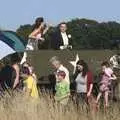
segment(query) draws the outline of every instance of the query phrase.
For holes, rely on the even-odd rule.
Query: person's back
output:
[[[1,70],[0,75],[0,82],[1,86],[4,90],[8,88],[13,89],[13,86],[16,75],[16,73],[13,67],[9,65],[7,65]]]
[[[38,98],[38,91],[36,81],[33,77],[34,76],[29,75],[27,79],[25,80],[26,88],[27,89],[31,90],[30,91],[30,96],[34,98]]]

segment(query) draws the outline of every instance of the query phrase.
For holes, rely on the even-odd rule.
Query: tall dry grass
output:
[[[105,114],[102,110],[99,112],[95,112],[97,113],[92,114],[88,111],[85,109],[79,109],[79,112],[71,102],[68,106],[69,107],[64,108],[63,106],[58,106],[58,105],[53,103],[53,102],[47,94],[41,96],[39,100],[36,100],[25,98],[23,94],[17,94],[12,97],[6,95],[3,100],[2,98],[0,101],[0,120],[95,120],[120,120],[120,105],[118,104],[113,105],[113,107],[110,107],[108,111]]]

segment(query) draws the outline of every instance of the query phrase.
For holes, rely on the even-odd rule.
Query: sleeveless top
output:
[[[81,72],[80,74],[79,72],[78,77],[77,75],[75,82],[76,80],[76,87],[77,93],[87,93],[87,78],[86,80],[87,76],[83,77]]]

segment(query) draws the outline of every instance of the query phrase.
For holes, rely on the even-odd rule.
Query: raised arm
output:
[[[39,29],[35,29],[29,36],[30,39],[37,39],[36,36],[40,31]]]

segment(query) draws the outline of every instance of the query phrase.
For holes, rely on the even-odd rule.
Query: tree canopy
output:
[[[111,46],[115,41],[116,40],[120,40],[120,24],[116,22],[112,21],[108,22],[104,22],[100,23],[94,20],[84,19],[79,19],[77,18],[67,22],[68,30],[68,31],[72,36],[73,44],[73,48],[76,49],[103,49],[111,48]],[[28,39],[28,35],[32,32],[33,25],[28,24],[26,25],[22,25],[17,29],[16,33],[25,39]],[[45,36],[46,40],[46,41],[43,46],[44,49],[50,48],[50,42],[52,34],[57,29],[58,25],[57,26],[51,27],[50,28]]]

